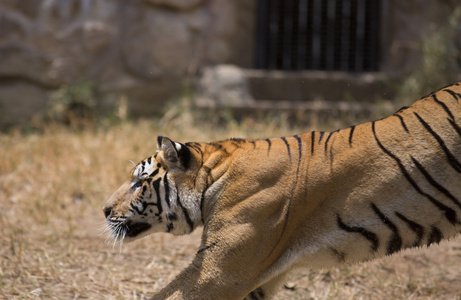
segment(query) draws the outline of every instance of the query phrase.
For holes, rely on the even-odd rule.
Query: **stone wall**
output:
[[[449,20],[456,7],[461,5],[461,2],[457,0],[408,0],[404,1],[396,0],[383,1],[382,40],[382,63],[381,70],[387,73],[400,76],[405,76],[413,71],[421,64],[422,54],[422,41],[432,35],[440,32],[442,28],[449,26]],[[456,40],[453,44],[457,46],[457,51],[461,51],[461,22],[457,27]]]
[[[48,0],[1,0],[0,5],[0,126],[29,119],[33,114],[44,109],[50,92],[65,84],[87,81],[95,84],[104,105],[113,105],[122,94],[129,100],[131,114],[146,115],[158,112],[158,105],[181,94],[183,77],[196,74],[200,66],[221,63],[230,63],[249,67],[251,63],[251,55],[242,55],[242,53],[252,53],[254,0]]]
[[[194,77],[206,66],[221,64],[232,64],[245,68],[251,68],[253,61],[254,26],[256,13],[256,0],[0,0],[0,126],[26,121],[45,108],[51,92],[66,84],[72,84],[84,81],[93,83],[96,87],[103,107],[115,105],[121,98],[128,99],[130,113],[134,115],[149,115],[157,113],[163,103],[183,93],[183,79]],[[406,74],[417,67],[421,59],[421,40],[447,23],[448,16],[459,0],[383,0],[382,41],[382,70],[384,74],[399,75]],[[461,47],[461,33],[456,44]]]

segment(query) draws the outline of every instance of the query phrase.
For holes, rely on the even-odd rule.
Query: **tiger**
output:
[[[112,195],[103,207],[106,222],[116,240],[131,241],[155,232],[166,232],[175,235],[191,234],[198,226],[204,226],[200,245],[190,265],[151,299],[270,299],[284,283],[289,272],[296,268],[325,268],[368,261],[395,253],[407,248],[426,246],[457,236],[461,229],[461,81],[430,94],[386,118],[329,132],[313,131],[286,137],[259,139],[232,138],[216,142],[178,142],[160,135],[157,139],[157,151],[136,165],[127,181]]]

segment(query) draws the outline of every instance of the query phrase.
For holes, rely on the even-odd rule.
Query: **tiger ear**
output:
[[[158,149],[164,152],[164,157],[166,161],[172,164],[181,165],[187,169],[190,157],[190,152],[188,148],[184,145],[180,143],[172,141],[171,139],[162,136],[158,136],[157,140],[158,146],[157,144]]]
[[[157,146],[160,150],[164,152],[164,158],[169,162],[173,163],[177,163],[179,160],[177,145],[170,139],[166,137],[160,136],[158,136],[157,141]]]

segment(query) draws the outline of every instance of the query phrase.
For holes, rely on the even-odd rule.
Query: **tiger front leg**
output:
[[[207,256],[206,260],[198,254],[191,265],[186,268],[171,282],[150,300],[171,299],[188,299],[243,299],[253,288],[250,277],[244,269],[235,273],[235,269],[227,268],[215,257]],[[235,263],[232,258],[228,258],[227,263],[230,264]]]
[[[258,295],[256,299],[269,299],[273,293],[275,282],[268,278],[262,262],[265,256],[258,247],[264,244],[260,237],[247,233],[255,231],[248,230],[244,231],[233,228],[218,234],[213,234],[212,238],[204,238],[200,249],[191,265],[184,270],[170,283],[151,299],[155,300],[168,299],[243,299],[254,291]],[[277,284],[282,278],[277,277]],[[267,284],[263,283],[269,280]]]

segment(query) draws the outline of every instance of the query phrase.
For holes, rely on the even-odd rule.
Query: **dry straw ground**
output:
[[[214,126],[187,126],[183,119],[165,124],[154,121],[126,122],[122,124],[79,132],[57,126],[50,126],[37,133],[22,134],[19,130],[0,134],[0,299],[146,299],[162,287],[190,262],[198,247],[200,231],[186,237],[172,237],[165,234],[157,234],[123,246],[107,244],[101,233],[103,218],[101,207],[108,197],[126,177],[132,166],[128,160],[138,161],[155,151],[155,136],[160,133],[182,141],[196,140],[201,141],[220,139],[233,136],[267,137],[293,134],[293,130],[266,122],[256,123],[249,121],[242,125],[228,125],[218,132]],[[417,249],[365,264],[316,271],[303,270],[295,271],[287,284],[278,294],[277,299],[461,299],[461,238],[426,249]]]

